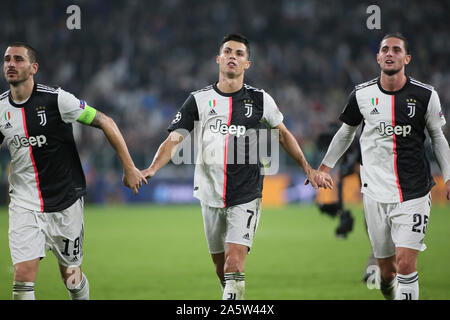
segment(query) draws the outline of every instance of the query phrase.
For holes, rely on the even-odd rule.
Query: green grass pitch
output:
[[[85,211],[85,230],[83,270],[90,281],[91,299],[117,299],[180,300],[191,299],[217,300],[221,298],[221,291],[205,241],[200,206],[127,205],[123,206],[86,206]],[[252,250],[247,259],[246,270],[246,299],[296,300],[311,299],[382,299],[378,290],[369,290],[362,281],[362,277],[370,247],[365,230],[361,207],[351,208],[355,219],[354,230],[346,239],[336,239],[334,231],[339,221],[319,213],[315,206],[290,205],[283,208],[264,208]],[[450,299],[450,209],[446,207],[432,207],[426,239],[428,249],[419,255],[420,299]],[[60,279],[56,260],[51,252],[47,252],[47,257],[41,261],[36,287],[36,299],[68,299],[68,294]],[[7,209],[0,209],[0,299],[11,299],[13,274],[8,245],[8,218]]]

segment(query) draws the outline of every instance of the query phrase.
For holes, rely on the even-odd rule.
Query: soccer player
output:
[[[245,282],[245,261],[252,244],[260,217],[260,212],[263,181],[262,166],[259,160],[252,163],[248,160],[256,154],[248,149],[258,143],[252,139],[250,132],[259,128],[262,123],[279,130],[279,142],[285,150],[300,166],[315,187],[332,188],[332,181],[329,175],[312,169],[305,158],[296,140],[282,122],[283,116],[271,96],[264,91],[244,84],[244,73],[251,66],[249,41],[243,35],[232,34],[224,36],[216,60],[219,67],[219,81],[190,94],[169,126],[169,136],[160,146],[150,166],[141,172],[149,179],[170,160],[178,145],[188,133],[194,130],[194,139],[198,139],[198,157],[196,163],[194,182],[194,196],[200,200],[204,224],[204,228],[209,251],[223,289],[223,299],[230,300],[244,299]],[[246,140],[247,133],[250,140],[244,143],[245,148],[239,149],[239,143]],[[240,163],[233,158],[245,157],[245,163]]]
[[[9,218],[9,241],[11,256],[14,267],[13,299],[22,300],[35,300],[34,286],[40,259],[44,258],[46,249],[52,250],[58,261],[61,275],[72,299],[89,299],[89,285],[86,277],[81,270],[84,226],[83,219],[83,199],[86,189],[86,184],[72,130],[72,123],[76,121],[101,129],[117,153],[124,169],[123,183],[136,193],[146,179],[135,166],[130,156],[124,140],[116,124],[112,119],[60,88],[34,83],[34,76],[38,70],[36,51],[28,44],[20,43],[13,43],[7,47],[4,56],[4,75],[11,89],[0,96],[0,142],[6,141],[11,157]]]
[[[424,238],[430,214],[431,199],[430,191],[435,183],[430,171],[430,166],[424,152],[425,130],[428,131],[435,156],[443,175],[446,185],[447,199],[450,199],[450,152],[448,143],[441,128],[446,122],[442,112],[438,95],[435,89],[410,77],[405,74],[405,66],[410,63],[411,57],[408,42],[400,33],[386,35],[381,41],[377,55],[377,61],[381,70],[381,75],[373,80],[356,86],[349,96],[347,103],[339,119],[343,122],[330,144],[319,170],[329,172],[353,140],[358,126],[362,123],[362,130],[360,141],[362,155],[361,176],[364,209],[370,241],[380,269],[380,289],[386,299],[414,300],[419,298],[417,263],[418,252],[425,250]]]

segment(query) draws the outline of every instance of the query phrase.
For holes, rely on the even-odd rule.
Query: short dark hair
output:
[[[235,41],[243,43],[246,47],[248,58],[250,58],[250,43],[248,39],[244,36],[240,34],[228,34],[226,35],[225,35],[220,44],[220,51],[222,48],[224,43],[228,42],[229,41]]]
[[[22,42],[13,42],[9,44],[8,47],[23,47],[27,49],[27,53],[31,63],[36,63],[38,59],[38,55],[36,49],[35,49],[30,45],[26,43]]]
[[[405,36],[398,32],[394,32],[396,33],[389,33],[385,35],[382,39],[379,44],[379,49],[381,49],[381,44],[385,39],[392,38],[397,38],[403,41],[405,50],[408,55],[410,54],[410,49],[408,41]]]

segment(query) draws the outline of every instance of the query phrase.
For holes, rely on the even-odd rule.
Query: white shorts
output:
[[[210,254],[224,253],[226,243],[232,243],[244,245],[250,249],[252,245],[256,230],[259,222],[261,199],[260,197],[250,202],[226,208],[220,208],[210,207],[201,202],[205,234]]]
[[[84,229],[83,210],[84,201],[81,197],[67,209],[57,212],[40,212],[27,209],[18,206],[11,203],[9,207],[9,244],[12,261],[14,265],[18,263],[44,257],[46,256],[45,251],[50,250],[54,253],[60,265],[68,267],[81,265],[83,254],[82,250]]]
[[[369,235],[375,258],[386,258],[395,255],[395,247],[401,247],[424,251],[426,248],[424,241],[427,225],[429,220],[431,204],[431,194],[429,193],[425,196],[398,203],[381,203],[364,194],[363,199],[364,211]]]

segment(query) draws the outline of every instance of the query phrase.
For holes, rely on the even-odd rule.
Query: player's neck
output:
[[[24,81],[16,85],[10,85],[10,90],[12,99],[17,102],[19,102],[27,100],[31,95],[33,90],[34,84],[34,80],[31,76],[30,80]]]
[[[403,87],[407,81],[407,77],[406,77],[405,73],[400,71],[393,75],[388,75],[383,72],[381,72],[380,83],[382,88],[387,91],[392,92],[397,91],[403,88]]]
[[[238,91],[242,88],[243,84],[243,76],[242,76],[235,78],[228,78],[221,74],[219,77],[219,80],[217,84],[217,87],[221,92],[226,93],[233,93]]]

